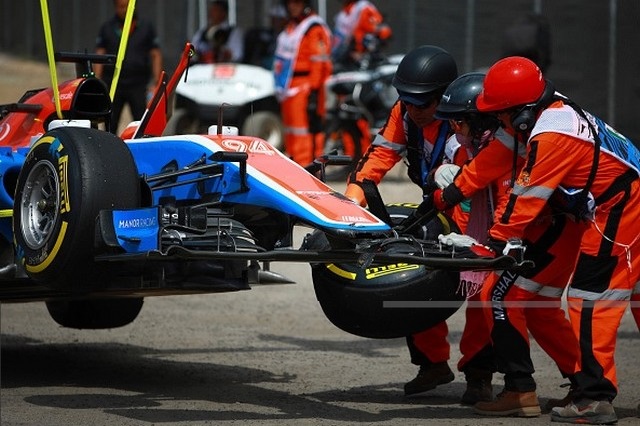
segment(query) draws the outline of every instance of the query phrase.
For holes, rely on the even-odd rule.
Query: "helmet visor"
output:
[[[440,93],[436,94],[432,93],[421,94],[417,93],[411,93],[398,90],[399,98],[402,102],[415,106],[420,107],[430,106],[433,102],[441,97]]]

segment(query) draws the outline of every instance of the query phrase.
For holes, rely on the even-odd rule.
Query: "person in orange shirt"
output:
[[[565,259],[561,254],[570,240],[559,236],[569,234],[571,228],[580,233],[580,228],[570,223],[564,215],[555,216],[548,208],[527,227],[523,238],[526,246],[525,258],[536,262],[535,268],[512,276],[514,283],[509,295],[516,304],[520,301],[527,301],[530,308],[522,309],[519,316],[517,308],[508,310],[509,321],[517,325],[518,329],[528,330],[539,344],[557,364],[562,376],[568,378],[575,387],[575,368],[578,357],[578,343],[570,324],[561,306],[561,295],[573,269],[571,264],[565,266]],[[522,169],[525,161],[525,145],[506,129],[499,129],[491,139],[479,149],[448,185],[441,184],[430,201],[433,206],[444,191],[450,201],[472,200],[469,224],[465,233],[483,243],[488,238],[489,222],[481,217],[486,215],[487,205],[500,207],[508,202],[513,182],[518,171]],[[461,358],[458,368],[463,369],[469,358],[473,360],[481,350],[487,351],[495,334],[491,331],[500,327],[500,320],[485,321],[484,302],[502,282],[498,281],[498,274],[490,274],[482,283],[482,289],[468,298],[465,328],[460,342]],[[456,97],[463,99],[454,89],[461,77],[449,86],[435,116],[450,120],[457,134],[469,135],[469,126],[478,128],[477,121],[481,119],[488,120],[487,114],[479,113],[475,105],[475,98],[469,95],[480,93],[483,83],[477,73],[473,73],[467,78],[477,78],[476,92],[466,93],[466,103],[459,101],[453,106],[449,106]],[[534,392],[527,399],[517,399],[508,397],[516,394],[509,392],[512,381],[518,383],[520,379],[509,376],[507,392],[501,393],[496,403],[489,400],[475,404],[476,411],[482,414],[497,415],[537,416],[542,412]],[[529,358],[518,366],[530,374],[534,371]],[[504,361],[498,356],[496,363],[502,370]],[[447,204],[437,206],[442,209],[452,207]],[[466,146],[470,145],[470,141],[461,140]],[[493,190],[486,196],[489,187]],[[514,338],[509,334],[504,338]]]
[[[498,128],[498,121],[490,115],[479,114],[475,107],[475,99],[482,88],[484,73],[474,72],[461,75],[447,87],[436,110],[435,118],[449,122],[454,134],[447,143],[447,157],[454,159],[452,164],[443,164],[436,169],[434,179],[437,187],[444,188],[458,175],[474,165],[476,157],[485,150],[493,152],[496,145],[501,149],[509,150],[495,133]],[[465,271],[460,274],[461,288],[467,299],[467,306],[465,312],[465,324],[460,341],[460,349],[462,356],[458,363],[458,370],[464,372],[467,386],[461,400],[463,404],[472,405],[479,401],[489,401],[493,399],[492,377],[496,369],[493,353],[490,343],[489,329],[485,321],[483,311],[475,306],[479,300],[479,291],[487,273],[478,271]],[[461,232],[479,240],[484,239],[490,225],[492,212],[497,190],[492,191],[488,179],[485,184],[478,187],[474,194],[463,201],[470,206],[462,210],[469,213],[463,215],[453,214]],[[431,210],[433,206],[428,196],[420,210]],[[497,169],[490,169],[488,173],[494,173]],[[494,158],[494,151],[488,158]],[[423,206],[430,203],[428,209]],[[463,159],[462,164],[458,159]]]
[[[277,94],[281,107],[281,113],[285,130],[285,151],[294,161],[303,166],[309,165],[315,158],[323,153],[323,122],[326,114],[325,103],[325,82],[332,72],[332,65],[330,57],[331,32],[321,17],[313,11],[308,0],[286,0],[285,4],[289,15],[289,21],[284,29],[278,36],[273,67]]]
[[[443,162],[447,140],[453,134],[448,121],[437,120],[433,115],[447,86],[458,76],[457,65],[453,57],[442,48],[431,45],[423,45],[408,52],[399,64],[392,82],[398,93],[399,99],[392,108],[386,122],[349,177],[345,195],[363,207],[367,204],[362,185],[366,179],[378,184],[392,167],[404,158],[408,161],[408,177],[426,193],[430,193],[429,173]],[[412,363],[420,367],[418,375],[404,386],[405,395],[419,394],[454,380],[454,375],[449,366],[450,348],[447,338],[448,330],[446,322],[442,322],[434,327],[406,338]]]
[[[343,65],[357,64],[366,50],[376,50],[381,42],[387,41],[392,36],[392,29],[385,23],[382,15],[372,2],[365,0],[343,0],[342,8],[335,18],[333,37],[332,55],[334,62]]]
[[[542,72],[531,60],[521,57],[507,57],[497,62],[488,70],[483,89],[476,102],[479,111],[494,113],[507,129],[525,139],[527,146],[527,160],[519,174],[507,203],[499,207],[496,213],[497,220],[490,230],[490,244],[498,253],[510,238],[524,239],[526,229],[548,206],[564,212],[567,223],[573,223],[557,237],[565,242],[563,250],[554,256],[566,258],[562,271],[547,271],[550,279],[562,285],[566,276],[564,269],[572,268],[569,292],[569,314],[580,345],[580,351],[575,378],[577,385],[567,406],[552,408],[552,421],[579,424],[613,424],[618,420],[612,403],[617,391],[614,356],[617,329],[634,286],[640,277],[640,256],[634,255],[640,248],[640,153],[632,142],[598,118],[583,110],[568,98],[554,92],[552,84],[543,78]],[[505,391],[495,403],[476,403],[482,414],[503,415],[507,403],[535,399],[535,383],[531,377],[526,330],[509,317],[521,315],[521,310],[509,303],[513,301],[514,277],[505,271],[482,299],[490,306],[485,310],[489,320],[493,322],[492,339],[501,372],[505,373]],[[456,200],[455,190],[439,194],[446,205]]]

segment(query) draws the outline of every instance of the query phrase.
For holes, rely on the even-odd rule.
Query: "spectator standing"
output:
[[[123,108],[127,103],[132,113],[133,120],[140,120],[146,108],[148,93],[152,91],[160,76],[162,69],[162,56],[159,40],[154,27],[151,22],[141,18],[134,11],[133,19],[123,62],[112,105],[112,116],[110,122],[109,131],[113,133],[117,132]],[[115,15],[101,26],[96,41],[96,54],[117,54],[122,33],[129,0],[113,0]],[[101,64],[95,64],[95,74],[110,87],[114,74],[114,67]]]
[[[243,62],[249,64],[260,66],[268,70],[272,70],[277,39],[278,35],[284,28],[288,21],[288,15],[284,5],[279,3],[272,6],[269,11],[270,26],[267,28],[255,28],[248,31],[245,38],[245,49]]]
[[[323,152],[323,121],[326,114],[325,101],[325,83],[332,71],[330,56],[331,33],[325,22],[311,7],[309,0],[286,0],[286,4],[289,20],[285,28],[278,36],[274,64],[274,73],[277,95],[280,102],[283,122],[285,129],[285,151],[294,161],[303,166],[308,165]]]
[[[244,51],[244,35],[242,29],[236,26],[230,25],[228,21],[229,5],[226,0],[215,0],[209,2],[208,11],[208,24],[196,32],[191,41],[196,52],[195,61],[201,63],[239,62],[243,59]]]
[[[372,2],[365,0],[343,0],[343,6],[335,18],[332,51],[332,57],[335,63],[345,66],[357,64],[367,50],[374,50],[379,47],[379,43],[388,40],[392,34],[391,28],[385,23],[382,15]]]

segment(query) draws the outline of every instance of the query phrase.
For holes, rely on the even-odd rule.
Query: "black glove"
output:
[[[433,199],[431,195],[424,197],[422,203],[394,228],[399,232],[418,232],[418,234],[422,234],[422,226],[424,223],[417,224],[416,221],[425,222],[433,218],[438,212],[434,210]],[[424,216],[430,212],[434,214],[424,217]],[[417,225],[413,226],[414,222]],[[424,219],[420,220],[423,216]]]
[[[309,125],[309,132],[313,134],[320,133],[323,131],[323,121],[322,117],[318,113],[318,90],[312,90],[309,95],[307,106],[307,110]]]
[[[503,251],[507,243],[504,241],[499,240],[489,237],[485,244],[488,247],[494,252],[495,252],[496,256],[501,256],[503,255]]]
[[[423,197],[423,201],[422,202],[417,208],[415,212],[417,215],[421,216],[433,210],[434,208],[434,202],[432,194]]]
[[[435,180],[435,173],[437,169],[435,166],[428,174],[423,187],[423,193],[426,194],[432,194],[435,190],[439,188]]]

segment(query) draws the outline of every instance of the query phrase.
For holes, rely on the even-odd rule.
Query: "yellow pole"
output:
[[[41,9],[45,39],[48,60],[55,105],[57,115],[59,119],[63,118],[61,109],[59,92],[55,62],[52,37],[50,20],[48,10],[48,5],[47,0],[41,0]]]
[[[135,7],[135,0],[129,0],[128,6],[122,34],[116,59],[114,74],[110,90],[110,97],[113,102],[123,60],[126,52],[126,48],[128,40]]]

